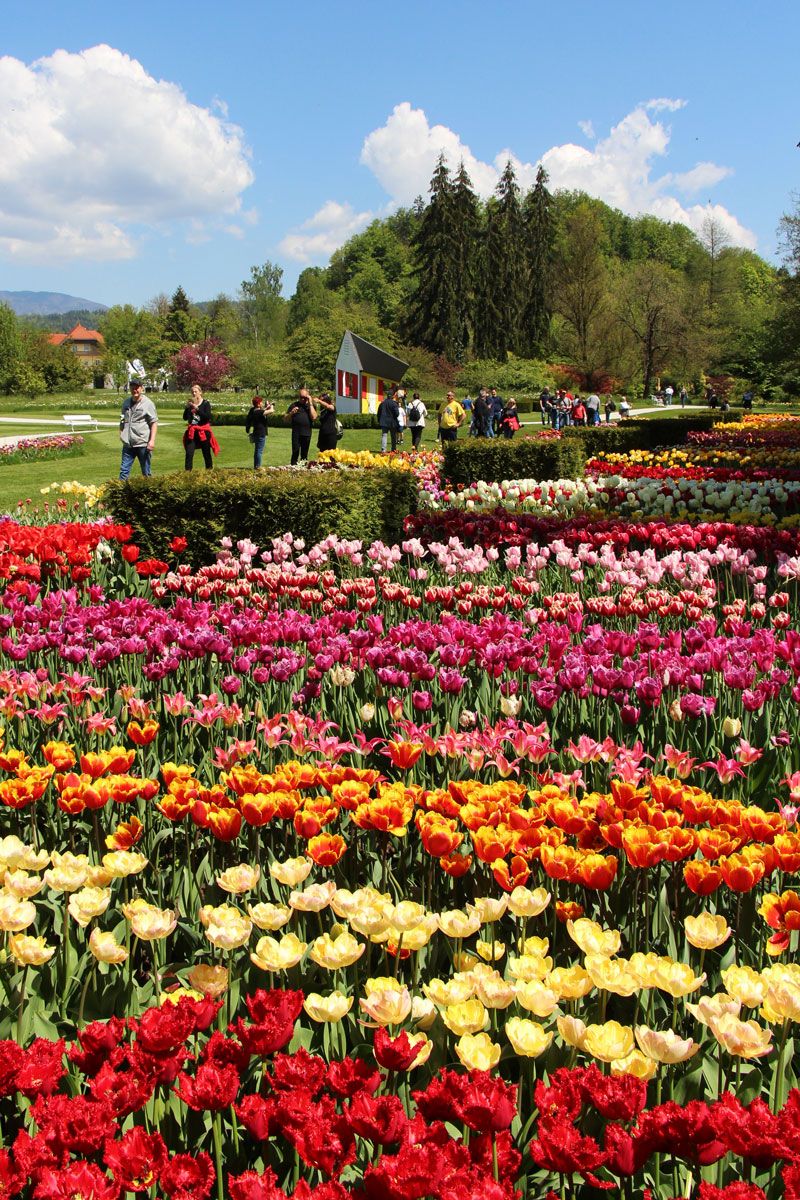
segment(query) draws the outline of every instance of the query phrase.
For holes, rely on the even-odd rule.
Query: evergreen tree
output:
[[[512,162],[508,161],[496,189],[496,196],[488,204],[483,250],[480,263],[475,316],[475,351],[477,356],[505,361],[508,350],[520,353],[522,315],[524,310],[525,288],[524,231],[518,186]]]
[[[412,241],[413,260],[417,278],[417,287],[409,308],[407,329],[409,338],[413,343],[453,360],[460,350],[457,253],[455,241],[455,211],[454,188],[444,154],[440,154],[430,185],[430,197]]]
[[[189,300],[182,286],[179,284],[171,299],[169,309],[170,313],[179,312],[189,313],[190,307]]]
[[[551,271],[554,248],[555,226],[552,208],[552,198],[547,188],[548,174],[541,164],[537,172],[535,185],[526,196],[523,213],[525,228],[526,256],[526,300],[521,323],[521,351],[526,357],[541,358],[547,355],[552,311],[551,298]]]
[[[194,341],[197,335],[198,323],[192,315],[188,298],[183,288],[179,285],[171,299],[168,312],[164,324],[164,339],[174,346],[181,346]]]
[[[471,181],[462,160],[455,178],[453,197],[455,253],[456,257],[454,277],[457,333],[455,353],[450,356],[455,362],[463,362],[470,341],[474,314],[481,218],[479,202],[473,190]]]

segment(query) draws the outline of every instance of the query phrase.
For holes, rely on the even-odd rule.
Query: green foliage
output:
[[[511,355],[505,363],[494,360],[472,360],[463,367],[458,376],[458,389],[466,393],[475,394],[481,386],[495,387],[505,396],[514,395],[519,399],[521,395],[538,395],[544,387],[555,388],[555,379],[552,368],[544,362],[535,359],[517,358]]]
[[[315,389],[332,389],[336,360],[345,329],[349,328],[359,336],[389,352],[394,352],[395,340],[393,334],[379,324],[366,307],[360,308],[340,301],[334,304],[327,315],[310,318],[291,335],[286,343],[295,381]]]
[[[555,438],[541,439],[534,437],[518,436],[512,440],[480,438],[444,443],[444,457],[443,474],[453,486],[466,485],[479,481],[498,481],[520,479],[546,480],[564,478],[576,478],[582,474],[586,455],[579,441]]]
[[[527,297],[522,314],[520,329],[520,351],[534,357],[543,356],[549,347],[552,312],[552,278],[555,231],[552,197],[547,188],[548,175],[541,163],[537,172],[535,185],[526,196],[523,207],[526,279],[525,284]]]
[[[431,352],[453,360],[463,352],[463,328],[460,321],[461,305],[458,271],[461,254],[458,238],[454,187],[443,152],[439,157],[430,185],[430,200],[424,211],[413,244],[416,287],[409,309],[406,325],[410,340]]]
[[[567,427],[562,432],[562,440],[581,443],[587,458],[612,453],[623,453],[637,449],[648,450],[683,445],[689,432],[706,432],[712,429],[719,417],[709,411],[670,417],[653,417],[631,418],[619,423],[589,427]]]
[[[213,561],[223,536],[237,540],[246,537],[263,546],[270,537],[283,535],[288,529],[311,545],[333,532],[346,539],[360,539],[368,544],[377,539],[392,543],[402,539],[404,517],[416,509],[416,485],[410,473],[390,470],[309,472],[304,470],[270,470],[261,472],[228,469],[209,472],[180,473],[108,483],[103,498],[115,520],[131,524],[146,556],[167,557],[169,541],[178,533],[187,538],[188,552],[194,564]]]
[[[12,309],[6,303],[0,303],[0,387],[7,393],[10,389],[11,380],[21,353],[21,341],[18,321]]]
[[[241,309],[244,315],[247,332],[258,347],[265,348],[281,340],[285,331],[287,308],[286,301],[281,297],[283,269],[268,260],[261,266],[252,265],[249,279],[243,281],[241,285]]]
[[[47,383],[43,374],[28,363],[23,361],[18,361],[11,374],[9,382],[9,388],[12,393],[21,394],[33,399],[40,395],[44,394],[47,389]]]

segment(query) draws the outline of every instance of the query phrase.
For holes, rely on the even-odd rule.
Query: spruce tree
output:
[[[417,279],[417,286],[410,304],[407,325],[409,339],[415,344],[454,360],[459,350],[460,339],[458,293],[458,258],[455,239],[454,187],[443,152],[439,157],[430,185],[430,199],[421,216],[418,229],[411,242]]]
[[[462,160],[455,178],[453,195],[455,272],[457,337],[456,353],[452,356],[455,362],[463,362],[470,342],[473,322],[481,220],[480,206],[472,187],[471,180]]]
[[[513,166],[509,159],[497,186],[496,195],[487,205],[486,223],[476,299],[475,326],[475,351],[478,356],[505,361],[509,349],[519,354],[521,324],[525,300],[524,233],[518,186]]]
[[[552,313],[551,294],[551,272],[554,249],[555,226],[551,195],[547,188],[548,175],[541,163],[537,172],[535,185],[527,194],[523,208],[526,254],[526,300],[522,318],[520,343],[522,355],[535,358],[546,356],[549,345],[549,336]]]

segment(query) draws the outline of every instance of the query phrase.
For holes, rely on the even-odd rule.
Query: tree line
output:
[[[117,305],[92,317],[105,339],[104,372],[124,382],[126,361],[139,357],[150,371],[166,367],[179,387],[196,377],[209,389],[231,383],[279,394],[302,383],[329,388],[343,329],[348,328],[410,362],[408,386],[428,388],[459,385],[470,391],[484,381],[527,394],[553,382],[647,394],[661,381],[700,387],[706,377],[727,377],[773,398],[800,396],[800,202],[781,221],[784,262],[778,269],[753,252],[730,245],[724,228],[710,213],[700,232],[650,216],[631,217],[581,192],[549,191],[546,171],[540,166],[533,187],[523,193],[510,161],[501,174],[495,194],[484,202],[477,196],[463,163],[453,172],[441,156],[434,171],[428,197],[373,223],[334,252],[327,266],[304,269],[290,298],[283,297],[283,269],[270,262],[254,266],[236,293],[193,304],[181,286],[141,307]],[[48,343],[40,319],[19,318],[0,305],[0,390],[71,390],[85,382],[75,355]]]

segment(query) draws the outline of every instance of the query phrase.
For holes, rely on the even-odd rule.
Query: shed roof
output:
[[[355,350],[363,371],[394,382],[399,382],[408,368],[408,363],[394,356],[347,330],[344,337],[350,336]]]

